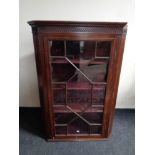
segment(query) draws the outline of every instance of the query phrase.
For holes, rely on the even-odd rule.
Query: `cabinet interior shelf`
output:
[[[81,64],[92,65],[96,65],[107,64],[109,62],[109,58],[107,59],[103,58],[103,59],[90,60],[78,59],[70,59],[70,61],[74,64]],[[65,59],[59,58],[52,58],[51,56],[50,63],[55,64],[70,64],[70,62]]]
[[[102,105],[92,105],[88,108],[87,106],[88,109],[85,110],[85,113],[101,112],[102,114],[104,106]],[[65,105],[53,105],[55,113],[72,113],[72,111],[70,111],[70,110],[66,108],[65,103],[63,104]],[[80,113],[81,112],[81,108],[82,110],[85,108],[80,107],[82,106],[76,103],[74,104],[75,103],[71,104],[70,103],[70,108],[71,106],[74,111],[75,112]],[[86,103],[82,103],[80,104],[84,104]]]
[[[73,82],[68,83],[62,82],[52,82],[53,88],[55,90],[63,90],[61,89],[73,90],[77,89],[78,90],[92,90],[90,89],[97,90],[101,90],[105,89],[105,85],[107,84],[106,82],[102,83],[104,82],[98,83],[100,82],[92,84],[88,83],[80,82],[77,83]],[[61,87],[58,87],[58,85],[61,85]]]

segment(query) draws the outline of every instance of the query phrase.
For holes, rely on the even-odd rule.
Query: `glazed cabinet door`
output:
[[[104,131],[103,133],[104,128],[103,124],[104,120],[104,108],[105,100],[107,85],[107,81],[109,66],[110,58],[112,47],[112,41],[106,40],[95,40],[91,41],[87,40],[52,40],[44,41],[46,47],[49,67],[50,87],[51,88],[50,92],[52,112],[53,128],[53,136],[58,138],[65,137],[73,137],[77,138],[86,137],[103,137]]]

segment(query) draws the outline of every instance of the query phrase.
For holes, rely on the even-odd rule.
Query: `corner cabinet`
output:
[[[40,21],[28,21],[32,28],[35,52],[38,80],[40,99],[41,106],[43,111],[43,115],[45,126],[47,139],[50,141],[78,140],[100,140],[108,138],[111,133],[117,93],[120,73],[124,47],[127,28],[127,23],[115,22],[86,22]]]

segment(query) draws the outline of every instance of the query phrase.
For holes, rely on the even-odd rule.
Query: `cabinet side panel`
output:
[[[45,109],[44,112],[45,117],[46,121],[47,138],[48,139],[53,139],[54,137],[54,131],[55,133],[54,126],[54,119],[53,114],[52,99],[52,95],[51,91],[52,93],[51,86],[51,77],[52,75],[50,71],[49,60],[48,43],[48,39],[45,37],[41,37],[42,49],[42,55],[44,63],[43,71],[44,75],[44,97],[45,95],[44,105],[43,105]]]
[[[41,36],[40,38],[37,32],[37,28],[32,28],[33,36],[34,47],[35,51],[35,55],[36,65],[38,81],[39,95],[41,108],[42,112],[42,116],[43,120],[41,120],[43,123],[45,127],[46,135],[46,137],[51,138],[52,136],[51,126],[50,115],[49,109],[47,103],[47,98],[46,83],[47,79],[46,81],[45,66],[45,60],[44,51],[43,40]]]
[[[37,72],[38,84],[39,91],[40,103],[42,107],[43,98],[42,93],[42,80],[43,80],[41,76],[42,76],[41,67],[41,61],[42,63],[41,59],[39,47],[39,38],[38,40],[39,36],[38,38],[37,28],[32,28],[33,38],[34,48],[35,52],[34,50],[35,58],[36,68]]]
[[[107,83],[107,87],[105,99],[104,117],[103,122],[103,129],[104,127],[103,134],[104,138],[107,138],[108,136],[108,132],[109,124],[110,116],[112,101],[112,93],[114,89],[113,86],[114,88],[114,75],[115,67],[114,69],[115,65],[115,51],[117,43],[117,40],[115,39],[114,38],[111,50],[110,59],[109,67],[108,72]]]
[[[118,87],[120,74],[122,61],[124,48],[125,40],[125,35],[118,35],[115,40],[114,51],[113,49],[112,55],[111,66],[109,67],[110,69],[109,73],[108,86],[106,97],[105,110],[104,112],[105,116],[104,122],[105,136],[106,138],[110,136],[112,128],[112,126],[114,115],[116,102],[117,96]]]
[[[119,43],[118,42],[118,47],[116,49],[116,53],[115,57],[116,57],[115,61],[116,67],[115,65],[114,80],[114,87],[112,95],[113,95],[112,97],[112,101],[110,113],[109,124],[108,131],[108,135],[110,135],[112,130],[112,126],[114,115],[116,103],[117,95],[118,90],[119,82],[120,75],[122,62],[124,50],[126,35],[118,35],[117,39]]]

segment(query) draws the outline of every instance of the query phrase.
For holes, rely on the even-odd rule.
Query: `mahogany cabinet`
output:
[[[35,52],[38,80],[40,99],[41,107],[42,107],[47,139],[50,141],[78,140],[100,140],[108,138],[111,133],[116,100],[123,53],[127,28],[127,23],[119,22],[86,22],[40,21],[28,21],[32,28]]]

